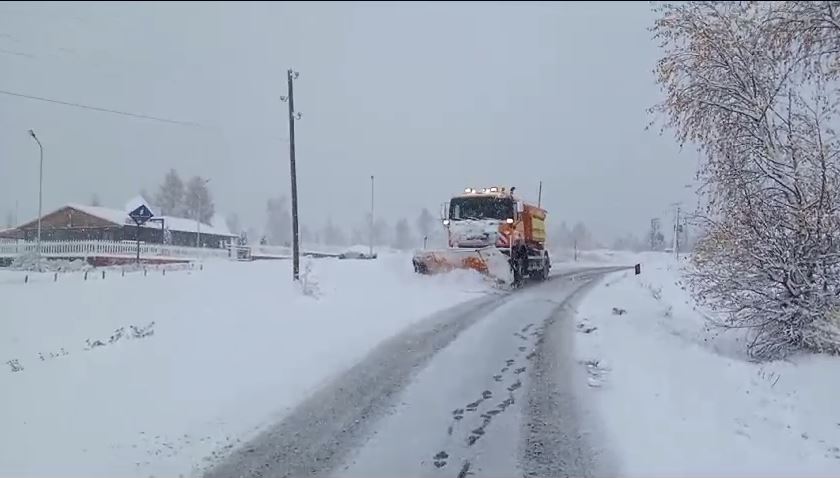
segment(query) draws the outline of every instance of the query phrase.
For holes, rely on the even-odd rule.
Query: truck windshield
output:
[[[452,199],[450,203],[450,220],[485,219],[492,219],[503,220],[514,217],[514,207],[512,199],[508,198],[504,198],[486,197],[461,197]]]

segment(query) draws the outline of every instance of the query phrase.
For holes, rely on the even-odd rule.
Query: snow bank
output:
[[[49,260],[40,258],[36,253],[27,253],[16,256],[12,261],[9,269],[23,271],[65,272],[72,271],[80,271],[91,268],[84,259],[70,260],[59,259]]]
[[[670,255],[650,253],[639,256],[643,274],[634,276],[632,271],[611,275],[587,295],[577,314],[576,353],[585,370],[597,414],[602,417],[607,437],[606,449],[614,451],[623,476],[837,476],[840,471],[840,407],[836,404],[840,393],[840,359],[822,356],[803,356],[788,362],[757,364],[746,360],[741,334],[722,333],[707,326],[703,311],[698,309],[681,284],[679,266]]]
[[[143,275],[138,273],[102,280],[0,284],[0,303],[3,311],[0,332],[0,470],[8,476],[173,476],[195,473],[285,413],[320,384],[352,365],[376,344],[425,315],[488,291],[476,274],[467,272],[432,278],[414,274],[408,255],[387,255],[372,261],[311,260],[308,280],[318,293],[306,295],[290,282],[290,262],[284,261],[206,263],[203,270]]]

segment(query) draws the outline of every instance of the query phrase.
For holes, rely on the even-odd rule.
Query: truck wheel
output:
[[[542,282],[548,279],[550,274],[550,259],[547,253],[546,253],[543,260],[543,265],[539,273],[539,278]]]
[[[535,270],[532,276],[535,280],[542,282],[548,279],[550,272],[550,260],[548,255],[546,252],[540,260],[541,266],[539,269]]]

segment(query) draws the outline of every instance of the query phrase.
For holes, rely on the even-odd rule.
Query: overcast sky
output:
[[[120,207],[143,187],[154,193],[170,166],[186,177],[197,174],[210,178],[218,212],[238,212],[246,225],[263,227],[266,198],[289,193],[287,106],[278,99],[286,93],[286,68],[301,72],[295,87],[296,109],[304,114],[296,126],[301,222],[315,228],[328,219],[348,227],[361,221],[369,205],[369,175],[376,175],[376,211],[390,222],[404,216],[413,221],[424,206],[437,215],[441,203],[467,186],[508,185],[535,199],[539,180],[544,182],[543,200],[551,223],[584,221],[602,241],[630,231],[641,235],[653,215],[666,216],[672,201],[689,201],[697,154],[679,149],[671,136],[644,130],[650,118],[645,111],[660,95],[651,71],[659,52],[647,29],[653,19],[647,3],[288,3],[0,4],[0,89],[196,123],[197,127],[154,122],[0,95],[0,213],[4,214],[18,201],[21,220],[37,213],[38,149],[25,130],[34,128],[45,147],[45,209],[71,202],[87,202],[95,192],[105,204]]]

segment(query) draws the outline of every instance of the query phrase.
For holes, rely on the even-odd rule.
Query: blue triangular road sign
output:
[[[129,213],[129,217],[131,217],[136,223],[141,224],[146,222],[154,216],[150,209],[145,205],[141,205]]]

